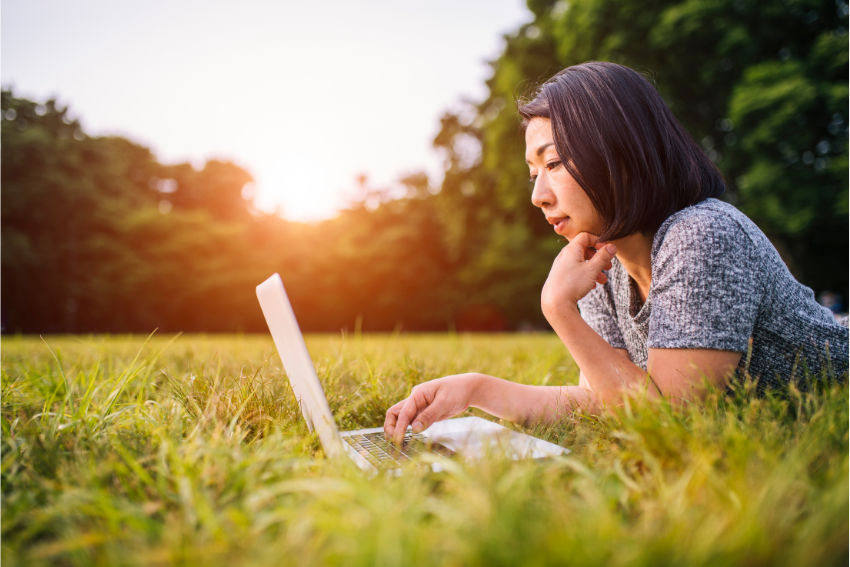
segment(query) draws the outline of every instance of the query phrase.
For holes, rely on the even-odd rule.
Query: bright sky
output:
[[[367,173],[373,186],[391,183],[403,174],[422,169],[440,175],[439,156],[430,148],[442,113],[464,97],[480,101],[486,94],[484,81],[492,72],[485,62],[500,54],[503,36],[532,18],[522,0],[378,0],[280,1],[148,0],[141,2],[42,0],[3,0],[0,39],[0,78],[4,86],[13,85],[17,95],[41,101],[55,95],[80,119],[87,134],[119,134],[150,147],[164,163],[190,161],[198,166],[211,157],[234,161],[255,176],[259,207],[274,211],[279,204],[287,219],[312,220],[330,217],[341,206],[359,174]]]

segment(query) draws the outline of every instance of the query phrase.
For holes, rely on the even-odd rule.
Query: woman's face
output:
[[[569,173],[561,162],[554,145],[550,119],[532,118],[526,130],[526,157],[534,187],[532,199],[533,204],[542,210],[548,222],[553,225],[555,232],[571,240],[581,232],[588,232],[597,236],[601,231],[602,221],[586,193]]]

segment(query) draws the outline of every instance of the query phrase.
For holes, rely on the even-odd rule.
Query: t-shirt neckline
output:
[[[635,324],[640,324],[648,318],[650,312],[650,308],[652,293],[651,285],[646,300],[641,305],[640,295],[635,281],[623,267],[623,272],[625,273],[629,296],[628,315]]]

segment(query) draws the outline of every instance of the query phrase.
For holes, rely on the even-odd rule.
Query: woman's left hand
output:
[[[598,241],[596,236],[584,232],[579,234],[563,248],[555,260],[541,294],[541,303],[544,314],[547,318],[564,308],[575,308],[578,301],[594,289],[597,284],[605,284],[608,276],[601,271],[611,269],[611,262],[616,253],[616,247],[612,244],[604,244]]]

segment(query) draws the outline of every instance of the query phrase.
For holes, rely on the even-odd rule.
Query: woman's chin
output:
[[[571,241],[583,231],[578,230],[567,221],[564,224],[564,226],[559,226],[555,228],[555,232],[560,235]]]
[[[588,230],[572,230],[570,231],[565,231],[562,235],[567,241],[571,242],[581,234],[586,233],[591,236],[591,241],[593,241],[597,238],[596,233]]]
[[[587,225],[577,221],[573,216],[565,215],[561,220],[553,225],[553,229],[555,233],[571,241],[579,235],[584,232],[594,235],[598,235],[601,227],[596,223],[588,223]]]

